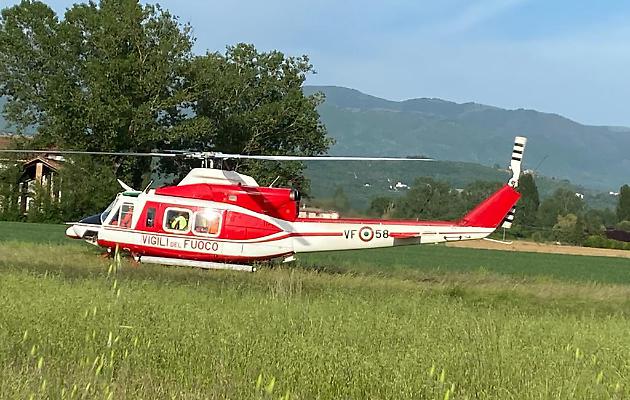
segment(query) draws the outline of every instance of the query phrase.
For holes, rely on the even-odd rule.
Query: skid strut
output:
[[[208,269],[213,269],[232,270],[250,272],[255,272],[256,268],[252,266],[248,265],[234,264],[214,262],[179,259],[163,257],[145,256],[139,256],[135,259],[142,263],[148,263],[169,265],[194,267]]]

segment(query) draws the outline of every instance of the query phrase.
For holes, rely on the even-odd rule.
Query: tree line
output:
[[[592,209],[573,191],[563,188],[558,189],[550,196],[544,199],[540,199],[534,176],[530,174],[522,174],[518,189],[522,196],[516,206],[515,222],[509,232],[510,237],[527,238],[543,241],[557,241],[570,244],[583,245],[590,237],[601,236],[607,227],[616,227],[630,231],[630,186],[626,185],[622,186],[618,198],[618,204],[615,211],[608,209]],[[369,209],[365,212],[370,216],[380,218],[399,218],[429,220],[457,220],[499,188],[503,184],[495,182],[476,181],[459,190],[453,188],[447,183],[427,177],[416,178],[411,189],[401,198],[379,197],[372,200]],[[333,205],[345,196],[338,190],[332,200]]]

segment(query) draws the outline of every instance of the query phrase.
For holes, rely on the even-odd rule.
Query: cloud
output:
[[[483,0],[474,2],[451,20],[444,22],[442,32],[448,34],[461,33],[471,29],[488,20],[508,10],[518,6],[526,2],[526,0]]]

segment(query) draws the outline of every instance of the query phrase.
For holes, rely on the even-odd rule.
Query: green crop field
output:
[[[302,256],[296,265],[264,266],[255,274],[133,264],[123,260],[119,268],[92,246],[63,238],[64,226],[0,223],[0,398],[67,398],[131,399],[142,398],[320,399],[338,398],[499,399],[622,399],[630,396],[630,260],[624,259],[502,252],[431,246]]]

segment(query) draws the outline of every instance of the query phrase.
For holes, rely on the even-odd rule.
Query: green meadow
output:
[[[184,398],[276,399],[389,398],[446,399],[622,399],[630,396],[630,259],[506,252],[426,246],[359,252],[341,252],[300,256],[296,264],[264,265],[254,274],[134,264],[124,259],[119,263],[101,256],[97,247],[63,238],[64,226],[0,223],[0,398],[125,399]]]

